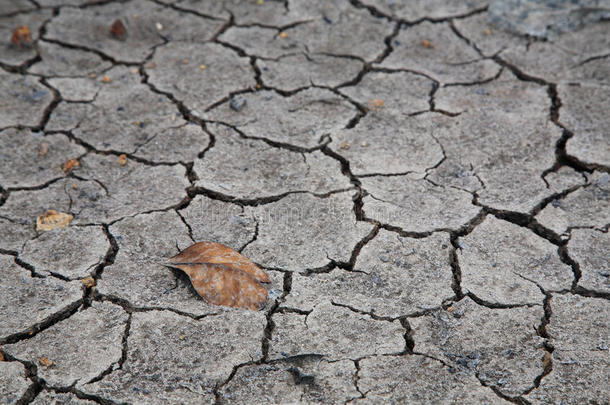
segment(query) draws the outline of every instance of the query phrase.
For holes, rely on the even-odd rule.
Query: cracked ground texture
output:
[[[0,404],[297,403],[368,403],[609,404],[610,234],[610,22],[604,21],[542,41],[508,33],[489,25],[485,0],[396,2],[387,0],[5,0],[0,6]],[[250,258],[270,274],[269,301],[260,312],[213,306],[197,296],[185,275],[159,264],[196,241],[222,242]],[[36,221],[48,208],[74,216],[67,228],[37,231]],[[11,44],[11,31],[22,24],[31,28],[31,44]],[[110,35],[109,26],[119,18],[128,32],[122,40]],[[71,158],[79,162],[72,170],[62,170]]]

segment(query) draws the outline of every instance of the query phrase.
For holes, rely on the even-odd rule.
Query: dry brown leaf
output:
[[[0,362],[5,361],[4,355],[3,354],[0,349]],[[0,348],[1,350],[1,346]]]
[[[42,366],[46,367],[50,367],[53,365],[53,361],[49,359],[48,358],[43,356],[43,357],[40,358],[39,362]]]
[[[193,286],[199,295],[211,304],[234,307],[247,308],[254,310],[259,310],[267,300],[268,295],[266,289],[255,279],[249,274],[235,268],[220,264],[204,263],[197,264],[175,264],[173,266],[185,272],[189,277]]]
[[[66,172],[66,174],[70,172],[75,168],[81,165],[77,158],[74,158],[67,161],[62,165],[62,169],[65,174]]]
[[[73,216],[69,214],[58,212],[54,210],[47,210],[46,212],[37,218],[37,231],[47,231],[59,228],[63,228],[69,225],[73,218]]]
[[[126,38],[127,34],[126,28],[125,27],[121,20],[117,19],[113,23],[110,28],[110,32],[115,39],[123,40]]]
[[[268,275],[250,260],[236,251],[222,244],[213,242],[198,242],[169,259],[170,266],[184,271],[189,277],[198,294],[211,304],[246,308],[257,310],[261,308],[267,300],[267,291],[259,282],[267,283],[271,281]]]
[[[18,26],[12,31],[11,42],[15,45],[26,45],[31,43],[31,32],[28,26],[22,25],[23,26]]]

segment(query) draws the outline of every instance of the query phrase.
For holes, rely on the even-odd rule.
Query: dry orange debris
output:
[[[127,32],[125,27],[121,20],[117,19],[113,23],[110,28],[110,32],[116,39],[123,40],[126,38]]]
[[[95,286],[95,280],[93,277],[89,276],[81,280],[82,284],[87,288]]]
[[[22,25],[17,27],[12,31],[11,42],[15,45],[31,44],[31,32],[28,26]]]
[[[75,168],[80,166],[80,163],[76,157],[65,162],[62,167],[63,172],[67,174],[68,173],[72,171]]]
[[[379,110],[384,107],[384,101],[378,98],[377,98],[370,100],[368,104],[370,109]]]
[[[56,210],[49,209],[43,214],[37,218],[37,231],[47,231],[59,228],[63,228],[69,225],[73,218],[72,215],[55,211]]]
[[[53,361],[49,359],[48,358],[43,356],[43,357],[40,358],[39,362],[42,366],[46,367],[50,367],[53,365]]]

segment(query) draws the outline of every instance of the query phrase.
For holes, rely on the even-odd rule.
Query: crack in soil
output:
[[[83,299],[81,298],[76,301],[69,304],[62,309],[50,315],[43,320],[34,324],[23,331],[14,333],[0,339],[0,345],[11,344],[32,338],[41,332],[70,317],[77,312],[79,308],[83,305]]]

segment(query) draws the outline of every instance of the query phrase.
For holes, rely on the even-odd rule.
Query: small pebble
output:
[[[42,142],[39,146],[38,156],[40,157],[44,156],[48,153],[49,149],[49,144],[45,142]]]
[[[247,102],[247,100],[243,97],[235,97],[231,99],[230,104],[230,108],[235,111],[239,112],[246,106]]]
[[[44,90],[36,90],[34,91],[33,91],[30,97],[32,101],[39,101],[43,99],[48,93],[48,91]]]
[[[283,292],[277,289],[270,289],[268,295],[270,300],[271,299],[276,299],[281,297]]]
[[[248,225],[248,223],[247,219],[237,215],[233,215],[229,220],[230,223],[234,224],[238,224],[244,226]]]

